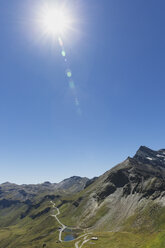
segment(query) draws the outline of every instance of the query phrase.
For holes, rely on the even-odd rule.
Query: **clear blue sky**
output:
[[[71,9],[77,19],[76,31],[71,31],[65,39],[65,47],[75,83],[81,107],[82,115],[77,114],[72,94],[65,73],[65,64],[60,52],[60,48],[57,42],[53,44],[41,36],[34,17],[38,5],[43,1],[25,0],[5,0],[0,2],[0,130],[0,157],[1,173],[0,182],[8,181],[19,183],[36,183],[46,181],[56,182],[73,175],[92,177],[101,174],[128,156],[133,156],[140,145],[146,145],[153,149],[165,148],[165,28],[165,0],[144,0],[69,0]]]

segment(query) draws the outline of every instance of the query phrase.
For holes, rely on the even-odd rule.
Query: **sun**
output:
[[[45,33],[52,35],[59,35],[63,34],[70,28],[71,24],[71,18],[68,13],[67,9],[66,9],[62,6],[44,6],[43,10],[42,11],[42,17],[41,19],[42,27]]]

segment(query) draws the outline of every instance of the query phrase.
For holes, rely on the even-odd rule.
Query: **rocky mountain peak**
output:
[[[73,176],[72,177],[65,179],[56,185],[56,189],[67,190],[71,189],[75,192],[78,192],[82,190],[82,188],[83,190],[86,184],[89,179],[85,177]]]
[[[51,183],[48,181],[44,181],[46,182],[42,183],[43,186],[51,186]]]
[[[165,149],[163,149],[156,151],[149,148],[145,146],[141,146],[138,150],[133,158],[139,161],[140,162],[147,164],[151,164],[155,166],[161,166],[165,167]]]

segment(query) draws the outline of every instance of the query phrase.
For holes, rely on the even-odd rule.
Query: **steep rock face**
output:
[[[154,151],[146,147],[141,146],[133,158],[128,157],[125,161],[119,164],[101,176],[91,185],[87,187],[89,199],[84,207],[82,202],[80,205],[83,209],[84,214],[82,215],[81,220],[83,225],[88,222],[95,223],[95,226],[99,226],[106,223],[116,228],[128,217],[132,215],[137,208],[141,207],[145,207],[148,203],[153,201],[158,202],[165,205],[165,150]],[[105,213],[97,220],[96,216],[101,214],[100,213]],[[105,209],[106,207],[106,211],[102,211]]]
[[[156,198],[164,195],[165,187],[165,150],[154,151],[146,147],[140,147],[136,154],[132,159],[128,157],[125,161],[106,173],[104,175],[101,181],[100,186],[96,192],[99,200],[99,196],[105,195],[104,198],[115,192],[117,189],[122,188],[123,192],[123,196],[128,196],[129,194],[133,194],[137,193],[141,194],[141,197],[151,197],[151,199],[156,199]]]
[[[134,159],[138,160],[138,161],[143,163],[148,164],[148,163],[155,166],[161,166],[165,168],[165,150],[163,149],[156,151],[150,149],[144,146],[141,146],[137,152],[134,157]]]

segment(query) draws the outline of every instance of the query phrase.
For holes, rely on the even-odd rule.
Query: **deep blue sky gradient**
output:
[[[0,182],[9,181],[17,183],[36,183],[46,181],[57,182],[72,175],[76,175],[92,177],[101,174],[128,156],[133,156],[140,145],[146,145],[153,149],[165,148],[165,54],[165,4],[164,0],[101,0],[70,0],[69,5],[77,20],[75,24],[76,30],[69,33],[64,40],[65,47],[75,83],[77,92],[80,102],[82,114],[78,115],[65,73],[65,64],[60,52],[60,48],[57,41],[53,45],[50,38],[43,38],[34,18],[38,7],[43,2],[38,0],[36,5],[35,0],[7,0],[0,3],[0,128],[0,157],[1,173]]]

